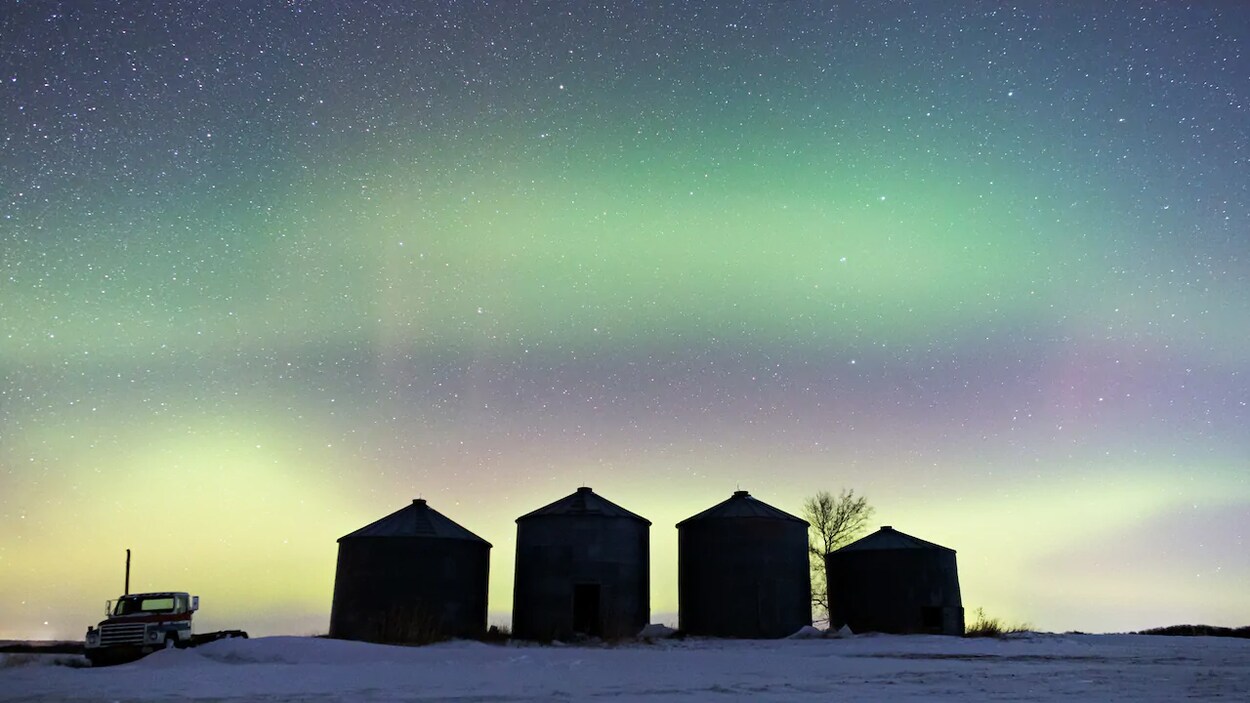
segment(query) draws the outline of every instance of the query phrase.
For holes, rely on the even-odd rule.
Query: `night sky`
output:
[[[419,498],[492,543],[491,621],[508,622],[516,517],[585,486],[652,520],[652,619],[675,621],[676,523],[741,489],[792,513],[815,491],[854,488],[876,507],[875,521],[958,550],[965,607],[1050,630],[1110,631],[1188,622],[1250,625],[1250,5],[1237,2],[748,2],[732,6],[657,2],[8,2],[0,17],[0,638],[78,638],[121,590],[125,548],[135,549],[134,590],[188,590],[203,597],[198,628],[300,634],[326,632],[338,538]]]

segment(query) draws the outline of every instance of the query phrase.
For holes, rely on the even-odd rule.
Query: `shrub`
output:
[[[486,632],[481,638],[482,642],[490,644],[506,644],[511,638],[511,630],[506,626],[501,626],[491,625]]]
[[[1204,625],[1176,625],[1165,627],[1155,628],[1141,631],[1134,634],[1173,636],[1202,636],[1250,638],[1250,627],[1233,628]]]

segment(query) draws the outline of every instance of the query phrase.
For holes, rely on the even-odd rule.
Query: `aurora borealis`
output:
[[[77,638],[121,589],[124,549],[135,550],[133,588],[190,590],[204,598],[199,628],[240,627],[256,634],[326,631],[337,539],[417,498],[493,543],[491,610],[504,623],[511,601],[514,518],[585,485],[652,521],[652,617],[676,611],[676,523],[742,489],[791,513],[814,491],[853,488],[876,506],[876,521],[958,550],[965,606],[1048,630],[1117,631],[1186,622],[1250,624],[1250,93],[1250,8],[1237,3],[760,2],[721,4],[650,2],[6,2],[0,19],[0,638]]]

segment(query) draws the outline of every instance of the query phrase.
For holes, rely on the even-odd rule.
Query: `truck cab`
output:
[[[85,654],[94,663],[134,659],[161,648],[186,646],[193,641],[192,616],[199,606],[199,598],[183,592],[151,592],[125,595],[106,603],[106,618],[95,627],[89,627],[85,639]]]

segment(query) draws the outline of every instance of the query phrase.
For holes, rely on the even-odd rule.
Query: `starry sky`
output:
[[[326,632],[338,538],[419,498],[492,543],[491,621],[508,622],[516,517],[585,486],[652,520],[652,619],[676,621],[676,523],[741,489],[792,513],[815,491],[854,488],[876,507],[875,521],[958,550],[965,607],[1048,630],[1113,631],[1179,623],[1250,624],[1250,117],[1250,8],[1235,2],[485,2],[261,1],[6,2],[0,23],[0,638],[78,638],[121,590],[125,548],[134,548],[134,590],[187,590],[201,595],[200,629],[243,628],[255,634]]]

